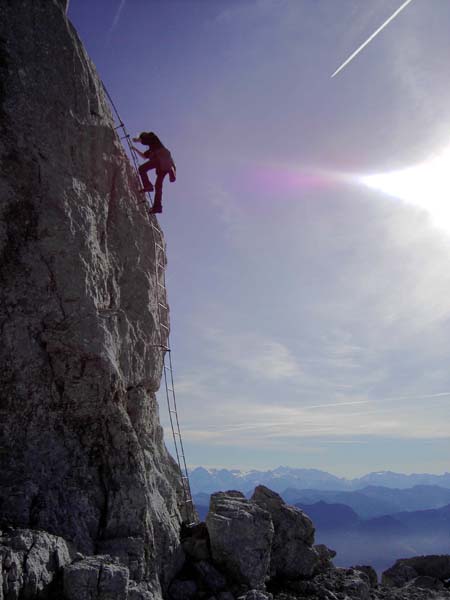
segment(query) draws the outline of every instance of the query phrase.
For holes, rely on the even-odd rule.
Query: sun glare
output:
[[[450,147],[441,154],[421,164],[401,170],[361,177],[360,182],[369,187],[400,199],[412,205],[419,207],[428,213],[433,224],[438,227],[450,233]]]

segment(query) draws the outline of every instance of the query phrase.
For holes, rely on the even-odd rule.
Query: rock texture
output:
[[[74,550],[60,537],[50,535],[44,532],[32,532],[25,530],[11,530],[0,532],[0,598],[11,600],[21,599],[26,600],[36,598],[49,598],[61,591],[62,571],[63,567],[71,563],[75,554]]]
[[[319,554],[313,547],[314,541],[314,526],[308,516],[298,508],[287,505],[279,494],[262,485],[256,487],[251,501],[263,509],[269,512],[274,526],[274,536],[271,548],[270,573],[274,577],[293,579],[301,577],[311,577],[315,572],[321,561]]]
[[[232,581],[242,583],[256,589],[263,587],[268,570],[270,559],[270,554],[274,531],[272,520],[269,513],[245,498],[242,493],[233,491],[213,493],[210,500],[210,508],[206,522],[209,534],[213,561],[222,567]]]
[[[178,472],[164,445],[155,394],[160,384],[162,361],[156,315],[155,261],[166,262],[162,251],[155,257],[151,226],[143,205],[138,205],[137,182],[114,129],[114,124],[98,77],[65,13],[66,0],[23,0],[0,2],[0,421],[0,523],[22,528],[39,529],[61,537],[84,554],[108,554],[119,557],[135,582],[144,580],[168,584],[177,565],[179,549],[178,534],[179,514],[177,506]]]
[[[383,572],[382,577],[382,583],[386,586],[400,587],[417,578],[420,576],[439,580],[443,582],[450,579],[450,555],[430,555],[428,556],[421,556],[397,560],[392,567]]]
[[[67,600],[122,600],[128,597],[129,577],[129,570],[125,567],[119,564],[114,564],[111,556],[98,556],[92,557],[88,557],[82,560],[75,562],[64,569],[64,595]]]

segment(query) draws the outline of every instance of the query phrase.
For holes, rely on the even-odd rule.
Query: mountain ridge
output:
[[[263,484],[280,493],[289,488],[340,491],[354,491],[370,486],[384,487],[395,489],[409,489],[417,485],[437,486],[450,489],[450,472],[439,474],[418,473],[406,474],[389,471],[382,471],[372,472],[356,478],[350,479],[336,476],[326,471],[315,469],[285,467],[281,466],[274,469],[264,470],[251,470],[216,468],[207,468],[199,466],[190,470],[191,485],[194,494],[201,492],[211,493],[223,489],[235,489],[246,494],[257,485]]]

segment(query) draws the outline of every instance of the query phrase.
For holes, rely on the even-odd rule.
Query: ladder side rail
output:
[[[178,465],[180,465],[180,457],[177,440],[176,439],[176,435],[175,428],[171,411],[170,400],[170,395],[168,390],[168,386],[166,384],[166,396],[169,413],[169,417],[171,425],[172,430],[172,434],[174,443],[177,460]],[[166,379],[166,371],[165,373],[165,381]]]
[[[183,442],[180,427],[176,400],[172,358],[170,352],[168,352],[169,369],[166,369],[166,354],[164,357],[164,376],[166,393],[166,397],[173,438],[178,465],[182,478],[182,485],[185,505],[192,503],[192,498]],[[160,287],[166,290],[165,279],[165,266],[161,265],[156,257],[155,265],[156,279]],[[163,339],[161,309],[161,293],[158,289],[157,297],[158,303],[158,314],[161,346],[163,344]],[[165,344],[170,349],[170,337],[167,333],[165,337]],[[193,510],[189,512],[187,508],[189,518],[194,522]],[[168,370],[170,374],[168,378],[167,374]],[[163,301],[166,302],[166,297]]]
[[[123,135],[122,139],[125,139],[128,147],[129,151],[134,167],[135,172],[138,179],[138,183],[140,182],[139,167],[138,162],[137,155],[131,143],[131,137],[128,132],[124,123],[121,118],[118,110],[107,88],[102,80],[102,85],[108,99],[112,107],[118,121],[119,121],[119,126],[115,129],[122,129],[124,135]],[[153,203],[151,193],[147,192],[151,205]]]
[[[181,451],[182,461],[182,465],[180,465],[180,469],[185,476],[186,477],[185,482],[187,489],[187,500],[192,502],[192,495],[190,485],[188,469],[187,467],[185,454],[183,441],[182,439],[177,406],[174,382],[173,371],[173,364],[171,354],[169,353],[170,382],[172,389],[173,404],[175,413],[176,424],[179,434],[179,438]]]
[[[163,359],[164,381],[165,385],[166,399],[171,427],[177,462],[182,478],[183,501],[186,505],[192,502],[185,456],[178,416],[174,389],[173,368],[170,351],[168,352],[169,360],[169,368],[166,369],[166,354]],[[168,335],[163,337],[162,328],[161,307],[161,293],[158,288],[166,289],[165,284],[165,270],[163,269],[161,274],[159,273],[156,244],[155,251],[156,256],[155,267],[157,286],[157,293],[159,329],[160,341],[161,346],[164,347],[164,341],[167,348],[170,348],[170,340]],[[170,379],[167,377],[167,369],[170,372]],[[161,285],[161,276],[162,276],[164,283]],[[191,518],[190,514],[187,515]]]
[[[162,305],[159,287],[166,291],[165,272],[165,266],[158,259],[158,248],[164,251],[162,231],[151,222],[155,253],[155,265],[157,304],[157,311],[160,347],[164,353],[163,362],[164,380],[168,410],[178,467],[181,475],[182,488],[187,515],[191,520],[190,526],[195,524],[195,516],[188,472],[178,415],[175,392],[169,333],[163,341],[161,307],[168,310],[166,297]],[[103,81],[102,85],[119,123],[115,129],[121,129],[123,133],[121,139],[126,141],[138,181],[140,181],[139,169],[137,155],[131,143],[131,138],[122,120],[115,104]],[[155,231],[159,236],[161,244],[156,243]],[[151,205],[152,201],[151,193],[147,192]],[[159,267],[162,272],[162,284],[160,280]],[[167,354],[169,358],[169,367],[166,363]],[[167,376],[167,371],[170,371],[170,381]],[[190,510],[186,507],[190,503]],[[167,332],[169,327],[165,325]]]

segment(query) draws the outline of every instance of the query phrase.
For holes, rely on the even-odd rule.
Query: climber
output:
[[[142,158],[149,159],[139,167],[139,172],[143,186],[142,193],[153,191],[153,186],[148,177],[148,170],[156,169],[155,194],[155,198],[153,206],[150,210],[151,213],[162,213],[162,188],[164,179],[168,173],[171,182],[176,181],[176,167],[170,152],[162,143],[155,133],[151,132],[142,132],[139,136],[133,139],[134,142],[138,142],[149,147],[145,152],[141,152],[140,150],[133,146],[133,148]]]

